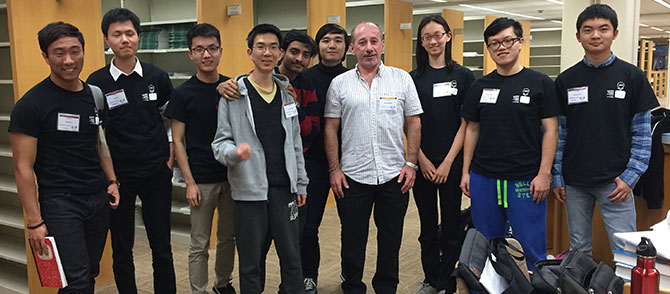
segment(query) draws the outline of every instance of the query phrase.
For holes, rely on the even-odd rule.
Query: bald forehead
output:
[[[366,31],[371,30],[376,32],[381,40],[382,36],[380,28],[375,24],[371,22],[364,22],[355,26],[353,30],[352,31],[352,40],[356,41],[356,36],[357,32]]]

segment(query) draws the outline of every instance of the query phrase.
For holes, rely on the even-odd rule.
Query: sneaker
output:
[[[422,283],[422,285],[420,289],[415,293],[419,294],[438,294],[439,290],[436,288],[427,283]]]
[[[213,293],[216,294],[236,294],[236,292],[232,284],[230,283],[229,283],[223,287],[218,288],[214,287],[212,289]]]
[[[304,286],[305,294],[317,294],[317,286],[315,281],[311,278],[305,278],[304,281]]]

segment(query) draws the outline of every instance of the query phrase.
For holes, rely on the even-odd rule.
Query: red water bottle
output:
[[[655,267],[656,250],[650,239],[643,237],[637,247],[637,265],[632,269],[631,276],[631,294],[658,294],[659,292],[660,275],[658,271]]]

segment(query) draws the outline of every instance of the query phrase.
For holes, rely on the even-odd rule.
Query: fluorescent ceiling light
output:
[[[663,32],[664,30],[660,28],[655,27],[651,26],[653,27],[649,27],[654,30]]]
[[[345,7],[354,7],[365,6],[378,5],[382,5],[386,2],[383,0],[364,0],[360,1],[350,1],[352,2],[347,1],[345,4]]]
[[[446,0],[431,0],[429,1],[436,2],[441,2],[439,3],[449,2]]]
[[[639,36],[641,39],[648,39],[651,37],[645,36],[641,36],[643,35]]]
[[[670,8],[670,3],[667,2],[663,0],[654,0],[654,1],[663,6],[667,8]]]
[[[558,24],[562,24],[562,21],[554,20],[550,20],[550,22],[557,23]]]
[[[493,9],[486,8],[478,6],[471,5],[465,4],[459,4],[459,6],[473,9],[477,9],[501,14],[506,14],[520,17],[524,18],[528,18],[538,20],[547,20],[544,18],[526,15],[515,13],[509,12]]]
[[[561,5],[563,5],[563,2],[562,1],[554,0],[546,0],[546,1]]]
[[[649,25],[641,23],[639,23],[639,26],[644,27],[649,27]]]
[[[560,27],[554,27],[550,28],[531,28],[530,31],[533,32],[553,31],[560,31],[563,29]]]
[[[666,31],[664,32],[670,34],[670,31]]]

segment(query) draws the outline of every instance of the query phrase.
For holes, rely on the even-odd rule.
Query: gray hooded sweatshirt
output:
[[[260,201],[267,200],[268,190],[268,180],[266,174],[265,152],[256,132],[253,114],[247,88],[243,79],[249,77],[246,73],[236,78],[241,97],[233,101],[229,101],[223,98],[218,103],[218,123],[216,135],[211,145],[216,160],[228,167],[228,178],[231,188],[231,197],[237,201]],[[304,165],[298,115],[288,118],[286,112],[282,109],[281,123],[286,134],[284,144],[284,150],[286,169],[289,176],[291,192],[295,194],[306,194],[308,180]],[[273,74],[273,78],[276,83],[281,94],[282,105],[296,102],[287,92],[288,78],[279,74]],[[250,144],[251,150],[251,155],[249,159],[242,162],[237,155],[237,147],[244,143]]]

